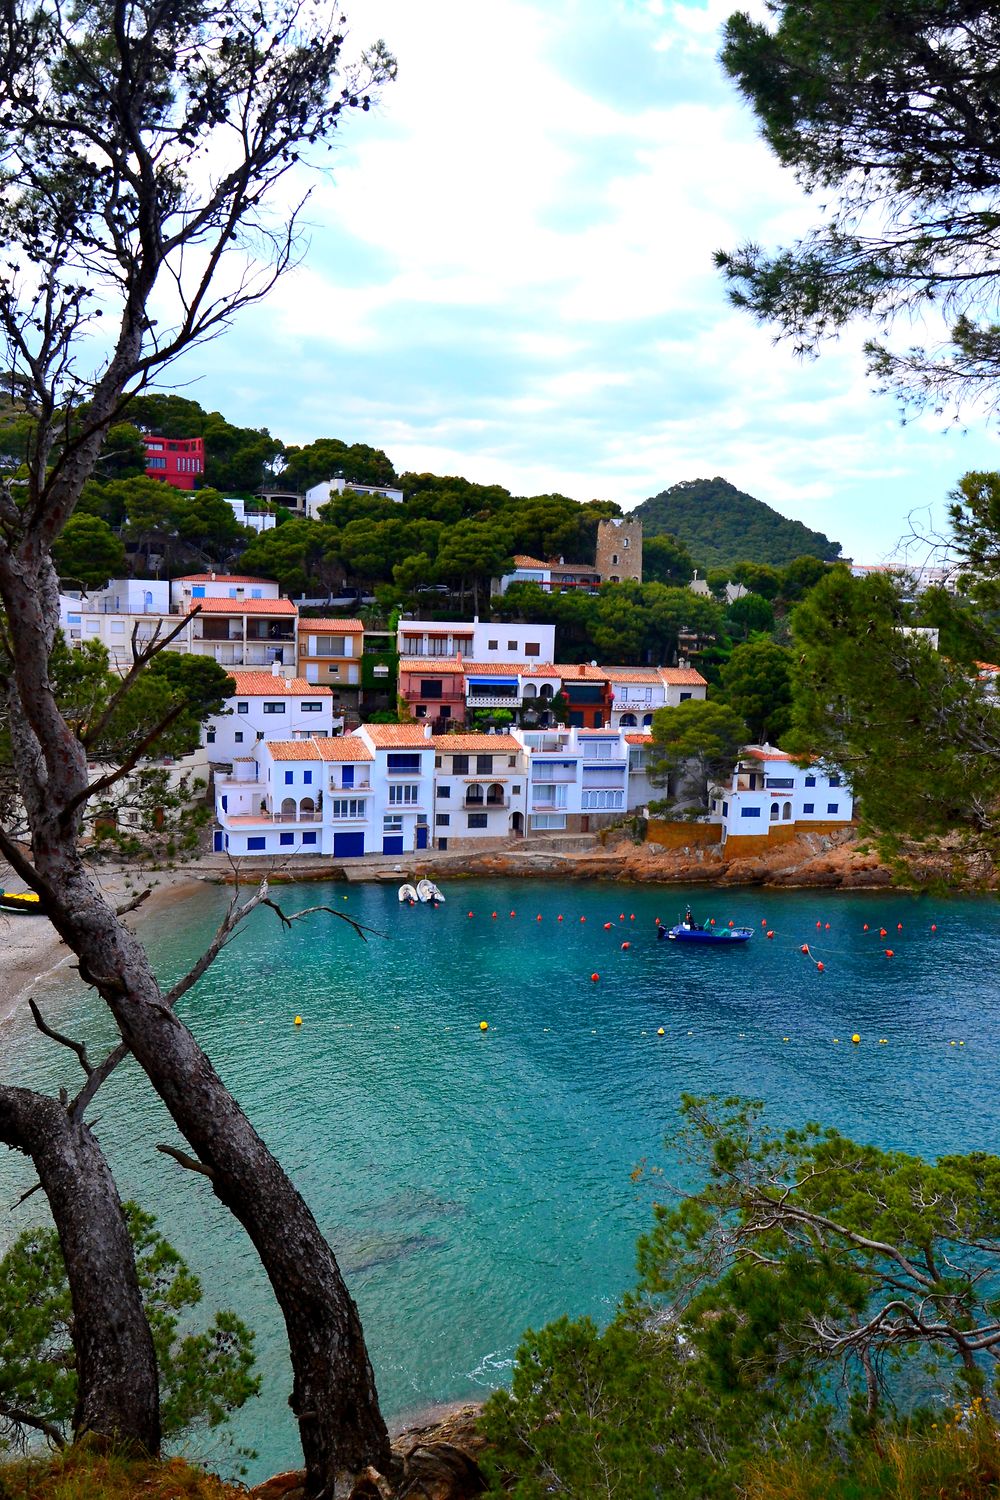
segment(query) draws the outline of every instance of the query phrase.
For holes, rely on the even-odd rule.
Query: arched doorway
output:
[[[788,821],[791,820],[792,814],[792,806],[790,801],[786,801],[783,806],[782,811],[782,820]]]
[[[504,787],[500,784],[491,784],[488,789],[486,799],[487,806],[502,806],[504,799]]]
[[[622,713],[620,720],[620,727],[627,728],[635,728],[637,725],[637,718],[635,714],[631,713]]]
[[[511,825],[512,831],[515,836],[523,836],[524,830],[524,820],[521,811],[515,811],[512,816]]]
[[[301,819],[313,819],[315,815],[315,804],[312,797],[306,797],[301,800],[299,811],[299,815]]]
[[[776,801],[771,804],[770,815],[770,821],[778,821],[779,817],[779,805]]]
[[[297,809],[295,798],[284,798],[281,804],[280,815],[282,819],[295,820]]]

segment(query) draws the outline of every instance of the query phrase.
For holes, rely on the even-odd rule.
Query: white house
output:
[[[328,503],[334,494],[343,494],[346,490],[360,495],[382,497],[399,504],[403,502],[404,497],[402,489],[394,486],[384,486],[365,484],[347,480],[343,475],[338,475],[329,480],[321,482],[307,490],[305,494],[305,511],[307,516],[316,517],[320,507]]]
[[[633,812],[665,794],[665,788],[653,786],[649,776],[650,762],[656,758],[651,734],[630,731],[624,736],[628,749],[628,776],[627,811]]]
[[[240,497],[233,497],[225,496],[225,501],[232,508],[236,521],[241,525],[254,530],[259,534],[274,529],[277,523],[277,517],[274,512],[252,505],[248,510],[246,501]]]
[[[554,656],[555,625],[496,622],[481,623],[477,618],[467,623],[430,621],[407,619],[400,620],[397,632],[397,650],[402,658],[468,658],[476,662],[551,662]]]
[[[272,668],[275,664],[293,674],[296,670],[298,609],[290,600],[273,595],[265,598],[251,597],[223,598],[214,596],[198,597],[178,607],[182,612],[190,607],[192,612],[187,615],[186,648],[194,654],[211,656],[225,668]]]
[[[258,745],[266,740],[291,741],[330,737],[334,732],[333,695],[329,688],[312,684],[301,678],[288,679],[278,672],[236,670],[231,673],[236,685],[235,692],[227,702],[227,712],[207,719],[203,732],[204,742],[212,764],[232,764],[242,757],[255,754]]]
[[[586,833],[623,817],[627,809],[629,753],[624,734],[616,729],[573,729],[513,730],[513,737],[523,744],[530,758],[527,803],[527,829],[529,833],[564,832]]]
[[[649,729],[656,710],[668,706],[674,706],[689,699],[703,700],[707,692],[707,682],[696,670],[689,667],[609,668],[605,669],[612,686],[613,697],[611,723],[612,728]]]
[[[354,735],[370,748],[374,756],[372,771],[373,806],[372,816],[374,852],[400,854],[429,848],[431,819],[434,803],[434,751],[430,724],[367,724],[354,731]]]
[[[767,744],[747,746],[741,753],[728,785],[711,788],[710,821],[722,824],[724,842],[750,836],[770,836],[775,830],[826,831],[850,823],[853,816],[853,794],[842,772],[818,762],[800,768],[791,756]]]
[[[486,841],[501,842],[525,831],[528,757],[523,745],[510,734],[473,734],[433,735],[434,763],[434,844],[440,850],[474,848]]]
[[[169,585],[171,606],[175,612],[183,612],[194,604],[208,599],[241,601],[245,599],[260,600],[279,600],[280,588],[276,581],[245,575],[230,575],[212,572],[186,575],[173,580]]]
[[[354,736],[260,742],[254,756],[234,763],[231,777],[216,779],[216,815],[219,826],[214,835],[214,850],[235,856],[275,856],[301,854],[347,858],[381,850],[374,842],[371,769],[375,758],[371,748]]]
[[[59,594],[60,627],[70,647],[81,647],[87,641],[98,641],[106,648],[112,668],[126,670],[134,660],[134,643],[140,650],[152,640],[169,634],[178,624],[177,617],[169,614],[168,585],[149,580],[114,581],[104,589],[88,596],[74,591]],[[180,652],[189,650],[186,626],[167,649]]]

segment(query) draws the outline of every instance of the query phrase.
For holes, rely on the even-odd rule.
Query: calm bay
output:
[[[647,1225],[653,1188],[629,1176],[643,1158],[680,1180],[670,1142],[682,1091],[739,1093],[765,1098],[775,1125],[819,1119],[866,1140],[932,1155],[948,1150],[1000,1150],[997,964],[1000,959],[1000,906],[988,898],[935,899],[904,894],[695,890],[611,885],[473,881],[447,885],[444,908],[400,908],[393,886],[308,885],[277,890],[285,910],[324,902],[374,929],[363,943],[347,925],[321,912],[286,932],[270,912],[258,912],[183,1004],[183,1016],[310,1202],[338,1253],[361,1311],[386,1413],[392,1417],[442,1401],[481,1396],[505,1379],[521,1330],[564,1312],[604,1319],[633,1276],[634,1238]],[[139,1070],[129,1062],[109,1082],[94,1111],[123,1193],[149,1207],[204,1280],[207,1306],[233,1305],[255,1329],[265,1393],[233,1423],[238,1439],[260,1450],[251,1478],[297,1462],[281,1324],[253,1251],[206,1186],[154,1149],[179,1138]],[[164,981],[182,972],[209,939],[231,893],[208,886],[150,923],[143,932]],[[77,1086],[75,1059],[35,1034],[22,1013],[0,1032],[3,1080],[48,1089]],[[97,1050],[115,1034],[99,1003],[62,970],[34,990],[52,1020]],[[697,951],[655,941],[655,917],[674,923],[689,898],[699,918],[754,926],[756,938],[741,951]],[[8,1153],[0,1163],[0,1194],[8,1204],[31,1183],[30,1166]],[[1,1245],[40,1212],[37,1197],[0,1224]],[[824,972],[800,951],[807,942]]]

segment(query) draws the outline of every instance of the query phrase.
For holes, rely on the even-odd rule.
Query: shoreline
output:
[[[35,984],[75,961],[75,956],[58,934],[47,917],[0,912],[0,940],[3,944],[4,962],[0,977],[0,1026],[7,1024],[24,1008],[28,993]],[[138,930],[152,917],[163,912],[175,901],[189,897],[203,880],[193,869],[157,873],[149,878],[155,881],[150,894],[132,915]],[[124,867],[108,867],[92,872],[103,893],[118,904],[144,888],[143,871]],[[10,871],[2,871],[2,879],[10,880]]]

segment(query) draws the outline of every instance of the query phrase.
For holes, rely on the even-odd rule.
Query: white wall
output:
[[[316,689],[313,693],[289,693],[284,677],[276,677],[273,695],[236,694],[226,702],[229,712],[209,718],[203,730],[203,738],[210,760],[214,763],[230,763],[243,757],[256,755],[258,746],[262,741],[331,736],[334,728],[333,701],[329,690]],[[311,703],[320,705],[318,710],[307,708]],[[272,711],[277,706],[281,711]]]

